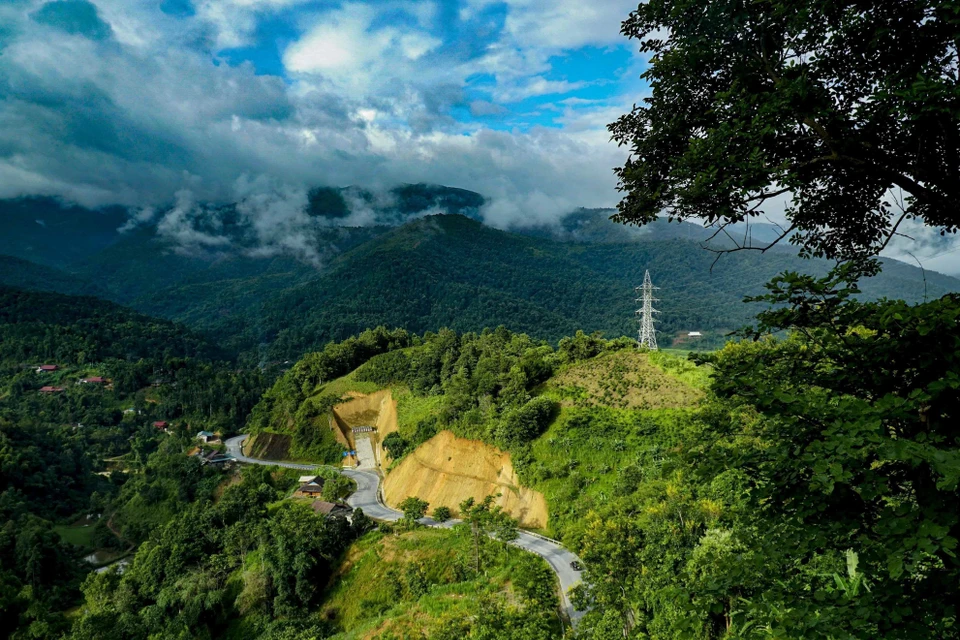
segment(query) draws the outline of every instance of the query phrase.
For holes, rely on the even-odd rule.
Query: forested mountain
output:
[[[199,461],[184,456],[197,429],[228,431],[240,429],[266,384],[260,370],[240,370],[203,336],[171,321],[153,318],[99,299],[0,287],[0,613],[0,637],[57,637],[69,626],[62,612],[78,602],[80,581],[94,566],[122,555],[200,493],[198,486],[216,486],[220,479],[201,472]],[[151,457],[166,439],[167,453]],[[146,470],[148,456],[154,463]]]
[[[660,289],[661,330],[668,342],[679,333],[694,330],[711,333],[717,345],[723,334],[749,322],[758,309],[741,301],[745,295],[762,293],[764,283],[783,270],[800,270],[823,274],[830,268],[826,261],[804,261],[786,252],[728,254],[714,265],[715,255],[685,240],[640,241],[625,243],[568,243],[525,237],[492,229],[460,216],[433,216],[406,225],[339,257],[321,277],[285,292],[267,302],[257,319],[258,339],[274,344],[275,353],[288,357],[379,324],[404,327],[416,333],[444,326],[463,331],[501,324],[553,342],[578,330],[601,331],[612,337],[635,334],[635,289],[648,268]],[[920,270],[894,263],[891,272],[863,282],[864,295],[922,301],[924,293]],[[930,299],[960,288],[960,281],[937,274],[927,274],[927,294]]]
[[[713,233],[693,224],[658,221],[641,229],[611,223],[609,210],[580,209],[554,225],[507,232],[493,229],[475,219],[484,198],[471,192],[427,185],[407,185],[382,196],[354,189],[316,189],[309,194],[307,213],[313,221],[308,252],[264,251],[235,207],[211,208],[217,227],[198,226],[197,232],[221,234],[224,243],[186,247],[151,223],[110,236],[105,227],[118,222],[117,213],[63,210],[54,216],[54,205],[46,200],[8,201],[1,206],[11,217],[0,218],[14,236],[34,238],[89,221],[97,240],[73,251],[71,262],[57,270],[9,257],[0,262],[0,282],[32,289],[98,295],[217,336],[220,345],[254,363],[289,359],[380,324],[421,332],[447,327],[465,331],[502,324],[552,342],[577,330],[604,332],[608,336],[635,335],[635,289],[648,268],[659,290],[661,341],[699,348],[718,347],[726,333],[749,322],[757,307],[741,303],[743,296],[761,293],[765,282],[784,269],[825,274],[828,262],[800,260],[789,246],[766,252],[737,252],[720,257],[701,247]],[[866,298],[891,297],[917,302],[960,289],[959,280],[888,260],[884,273],[863,283]],[[739,241],[767,242],[776,230],[768,225],[731,227]],[[372,226],[350,227],[354,211],[368,205],[375,214]],[[27,226],[29,204],[58,224]],[[53,264],[58,258],[31,253],[38,261]],[[709,242],[714,248],[730,245],[722,236]],[[704,335],[691,344],[685,337],[690,330]],[[465,215],[426,215],[431,211],[454,211]],[[51,236],[54,249],[64,238]]]
[[[0,255],[0,286],[13,287],[27,290],[44,291],[73,295],[88,295],[102,297],[106,297],[110,295],[108,291],[91,281],[56,268],[38,264],[24,259],[6,255]]]

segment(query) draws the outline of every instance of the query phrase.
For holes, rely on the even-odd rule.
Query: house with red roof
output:
[[[52,386],[44,386],[39,389],[39,393],[50,394],[55,393],[59,393],[65,391],[64,387]]]
[[[99,376],[94,376],[92,377],[84,378],[79,381],[80,384],[104,384],[108,381],[104,378]]]
[[[44,364],[37,367],[36,372],[38,373],[53,372],[59,370],[59,365],[54,365]]]

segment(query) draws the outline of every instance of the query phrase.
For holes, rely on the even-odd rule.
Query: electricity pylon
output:
[[[659,313],[651,304],[659,299],[653,298],[653,290],[660,288],[652,285],[649,272],[647,269],[642,286],[635,288],[642,295],[635,300],[642,303],[642,307],[636,311],[640,326],[638,332],[638,348],[645,348],[651,351],[658,351],[655,326],[654,314]]]

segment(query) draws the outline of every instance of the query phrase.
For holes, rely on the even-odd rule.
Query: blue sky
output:
[[[554,219],[577,206],[610,206],[618,200],[612,171],[626,156],[610,142],[606,125],[644,97],[643,59],[619,32],[619,24],[635,6],[635,0],[606,0],[594,4],[575,0],[357,0],[352,2],[293,0],[8,0],[0,4],[0,145],[0,197],[45,193],[89,205],[159,206],[183,199],[233,201],[257,192],[292,193],[317,185],[387,187],[403,182],[433,182],[476,190],[489,197],[488,218],[502,227]]]

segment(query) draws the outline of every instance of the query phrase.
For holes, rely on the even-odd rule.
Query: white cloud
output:
[[[326,14],[301,38],[286,49],[283,58],[285,68],[293,74],[316,74],[328,85],[355,95],[367,95],[389,83],[396,83],[398,78],[408,80],[416,74],[416,68],[413,64],[441,45],[442,41],[426,32],[387,26],[376,28],[372,25],[378,15],[372,6],[357,3],[344,5],[340,10]]]
[[[164,210],[177,201],[160,222],[164,234],[187,247],[230,248],[216,224],[216,212],[196,203],[240,201],[249,227],[263,251],[292,253],[310,261],[322,258],[309,252],[311,227],[301,214],[306,188],[325,184],[388,188],[402,182],[432,182],[475,190],[493,199],[485,215],[496,225],[535,224],[579,206],[611,205],[617,200],[611,168],[624,159],[603,128],[613,107],[581,104],[564,112],[563,129],[491,131],[477,124],[456,123],[447,114],[452,104],[468,107],[477,115],[499,115],[503,106],[462,93],[466,77],[498,67],[506,98],[568,91],[578,84],[546,79],[543,52],[519,46],[512,32],[479,59],[442,58],[444,46],[431,30],[438,20],[434,3],[393,3],[392,8],[409,16],[413,27],[379,23],[372,7],[353,3],[313,16],[303,37],[284,51],[283,61],[293,74],[289,80],[257,74],[252,64],[231,65],[215,60],[210,47],[247,42],[259,16],[300,0],[208,0],[196,4],[196,17],[177,20],[161,13],[153,0],[95,0],[117,39],[98,43],[32,23],[26,11],[0,13],[15,26],[0,59],[0,197],[34,194],[56,195],[91,206],[114,203]],[[363,222],[363,210],[356,208],[356,223]]]
[[[494,97],[503,102],[516,102],[532,97],[555,94],[565,94],[584,87],[588,83],[582,82],[552,81],[541,76],[537,76],[518,83],[514,86],[495,90]]]

